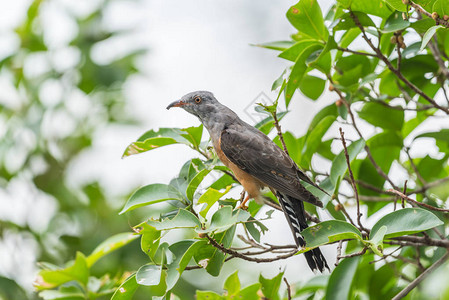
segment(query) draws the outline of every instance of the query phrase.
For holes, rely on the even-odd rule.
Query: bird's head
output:
[[[205,121],[212,117],[214,113],[217,109],[217,106],[220,105],[212,93],[207,91],[196,91],[187,94],[183,96],[180,100],[174,102],[167,106],[167,110],[173,107],[181,107],[186,111],[200,118],[200,120]]]

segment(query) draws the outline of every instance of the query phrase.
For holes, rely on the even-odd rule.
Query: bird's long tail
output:
[[[295,239],[296,245],[299,247],[304,247],[306,243],[304,239],[301,235],[301,231],[308,227],[305,214],[304,204],[301,200],[293,198],[289,196],[277,192],[277,196],[281,205]],[[306,259],[309,266],[314,272],[318,269],[322,273],[326,267],[329,271],[329,268],[325,258],[319,248],[314,249],[304,253]]]

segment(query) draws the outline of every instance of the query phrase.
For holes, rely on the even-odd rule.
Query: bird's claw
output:
[[[242,203],[242,205],[241,203],[238,207],[237,205],[237,209],[241,209],[246,211],[247,209],[248,211],[248,206]]]

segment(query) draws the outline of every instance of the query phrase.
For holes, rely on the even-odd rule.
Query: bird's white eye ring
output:
[[[202,100],[201,97],[198,96],[194,98],[194,100],[197,104],[201,103]]]

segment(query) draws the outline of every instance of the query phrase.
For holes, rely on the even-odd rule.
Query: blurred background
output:
[[[289,64],[276,58],[274,53],[251,45],[281,39],[296,31],[285,18],[285,12],[294,3],[290,1],[244,1],[232,0],[224,2],[174,0],[157,1],[129,0],[37,0],[1,1],[0,23],[0,299],[25,299],[34,297],[32,284],[38,269],[37,262],[44,261],[59,265],[75,257],[76,250],[88,254],[103,240],[116,233],[128,231],[138,222],[132,217],[118,214],[128,197],[137,187],[151,183],[168,183],[179,171],[184,162],[198,154],[181,146],[172,146],[122,160],[121,156],[126,146],[147,130],[162,127],[182,127],[197,126],[200,121],[180,110],[165,111],[167,104],[194,90],[211,90],[220,101],[233,109],[247,122],[254,124],[260,119],[254,112],[254,103],[275,98],[270,86]],[[289,108],[292,112],[282,122],[283,129],[303,135],[315,111],[336,100],[326,96],[313,103],[297,93]],[[292,282],[312,277],[302,256],[266,265],[247,264],[246,274],[239,274],[245,286],[261,272],[268,278],[287,266],[287,278]],[[99,273],[110,272],[112,277],[126,270],[134,270],[145,262],[146,257],[135,242],[98,263],[94,268]],[[293,243],[283,216],[275,212],[273,220],[266,223],[270,230],[265,238],[274,244]],[[215,279],[206,274],[202,281],[185,278],[187,285],[210,289]],[[329,247],[323,251],[331,265],[335,255]],[[221,277],[226,278],[234,269],[229,263]],[[329,7],[328,1],[323,0],[319,3],[325,13]]]

